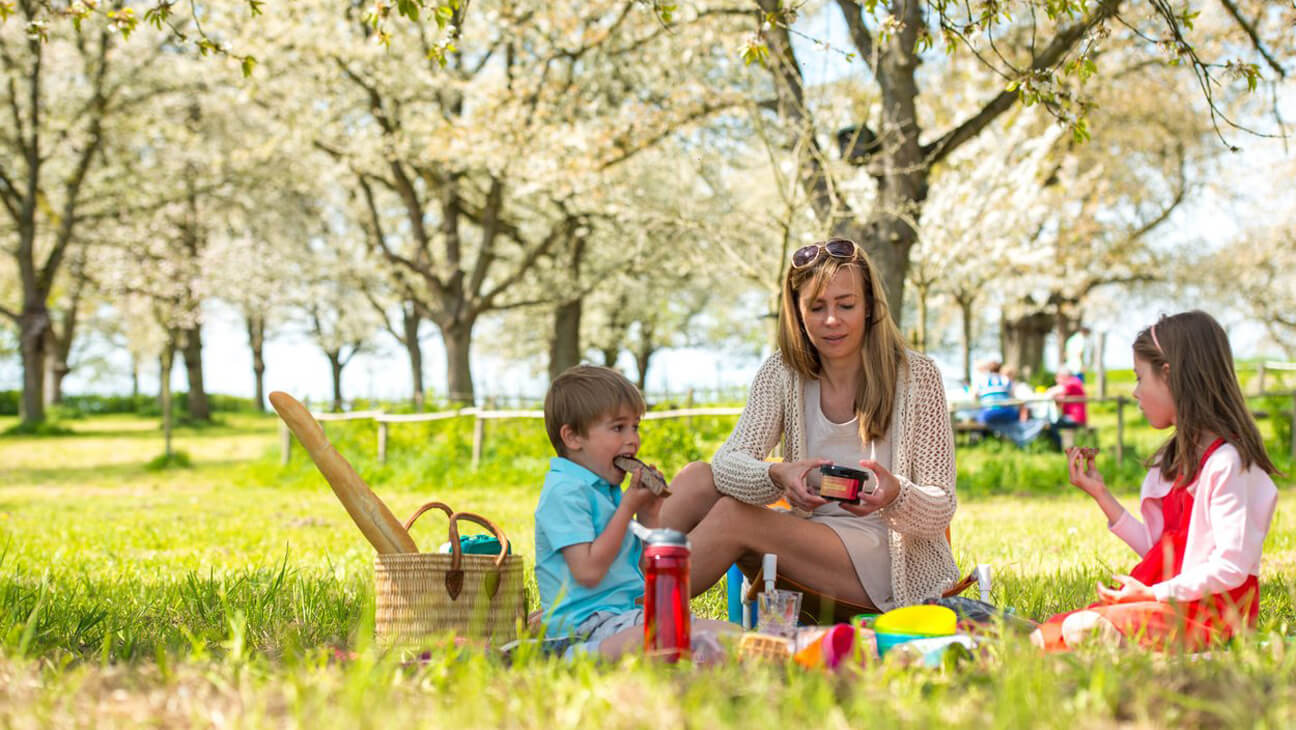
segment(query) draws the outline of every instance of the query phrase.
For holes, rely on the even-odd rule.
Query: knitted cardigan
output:
[[[956,508],[954,441],[950,416],[939,370],[928,357],[912,351],[907,353],[908,369],[902,368],[896,391],[894,414],[888,436],[893,450],[892,471],[901,486],[895,501],[878,512],[888,526],[893,596],[898,605],[910,605],[938,595],[958,580],[958,570],[945,534]],[[782,437],[784,462],[806,458],[802,378],[784,362],[781,353],[776,353],[763,364],[754,379],[746,405],[732,434],[716,453],[712,465],[717,491],[750,504],[769,504],[783,495],[769,475],[770,462],[764,461]]]

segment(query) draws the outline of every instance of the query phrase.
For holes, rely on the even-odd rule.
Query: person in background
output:
[[[1001,372],[1001,363],[995,359],[984,364],[984,369],[975,385],[974,394],[983,407],[976,418],[980,422],[991,427],[995,424],[1010,423],[1020,420],[1015,406],[999,404],[1012,399],[1012,381]]]
[[[1016,420],[994,421],[987,424],[998,434],[1013,441],[1017,446],[1023,448],[1036,439],[1049,423],[1047,419],[1033,417],[1028,403],[1024,402],[1013,407],[1017,414]],[[1018,401],[1028,401],[1035,396],[1028,383],[1017,380],[1017,370],[1011,366],[1003,366],[1000,370],[1001,375],[1010,382],[1010,399]]]
[[[1090,328],[1083,325],[1066,340],[1064,346],[1064,366],[1071,374],[1082,382],[1085,382],[1085,374],[1090,356]]]
[[[1062,431],[1087,427],[1087,410],[1085,401],[1069,400],[1073,398],[1082,398],[1087,395],[1083,382],[1065,367],[1058,371],[1055,377],[1056,385],[1045,393],[1053,399],[1057,405],[1059,416],[1050,425],[1048,431],[1049,437],[1059,450],[1063,448],[1062,439]]]

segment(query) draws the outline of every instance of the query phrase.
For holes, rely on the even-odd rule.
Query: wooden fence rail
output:
[[[371,420],[377,423],[377,449],[378,461],[385,464],[387,460],[389,428],[391,424],[429,422],[471,415],[474,419],[472,455],[472,468],[478,469],[486,446],[486,421],[516,419],[543,419],[543,412],[539,410],[494,410],[471,407],[457,410],[418,414],[387,414],[379,410],[344,413],[312,413],[320,423],[362,420]],[[1119,466],[1125,458],[1125,407],[1136,404],[1131,397],[1122,395],[1107,397],[1069,397],[1058,399],[1046,397],[997,401],[992,405],[1025,406],[1048,402],[1116,403],[1116,439],[1113,454]],[[680,418],[690,419],[699,416],[735,416],[741,414],[742,407],[701,407],[647,412],[643,420],[658,420]],[[1248,400],[1263,398],[1290,398],[1290,414],[1293,424],[1290,447],[1290,459],[1296,464],[1296,390],[1246,395]],[[280,422],[281,464],[288,465],[291,456],[292,436],[284,423]],[[951,419],[959,412],[971,410],[990,404],[980,404],[974,401],[950,402]]]

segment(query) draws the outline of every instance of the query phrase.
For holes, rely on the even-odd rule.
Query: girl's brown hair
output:
[[[889,311],[885,289],[866,253],[856,243],[854,256],[840,259],[823,251],[815,263],[800,268],[790,267],[784,277],[778,331],[778,345],[786,363],[803,378],[819,378],[822,366],[818,352],[809,339],[798,304],[802,295],[811,300],[821,295],[830,280],[841,270],[854,270],[861,283],[865,309],[864,333],[860,355],[862,365],[856,387],[854,404],[862,440],[866,442],[884,437],[891,424],[894,412],[896,384],[902,367],[907,363],[905,342]]]
[[[1193,481],[1206,445],[1202,443],[1203,433],[1213,433],[1234,446],[1242,457],[1244,469],[1255,465],[1268,474],[1278,473],[1265,450],[1258,428],[1245,402],[1235,370],[1227,335],[1215,319],[1205,312],[1196,310],[1160,318],[1157,323],[1141,331],[1133,342],[1133,355],[1151,365],[1153,377],[1163,377],[1171,394],[1176,414],[1176,431],[1149,459],[1148,466],[1158,466],[1165,478],[1186,484]]]

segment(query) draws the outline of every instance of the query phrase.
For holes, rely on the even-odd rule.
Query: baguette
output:
[[[417,546],[404,527],[327,439],[322,428],[303,405],[286,393],[276,391],[269,394],[270,402],[290,430],[294,433],[361,532],[380,554],[418,553]]]

